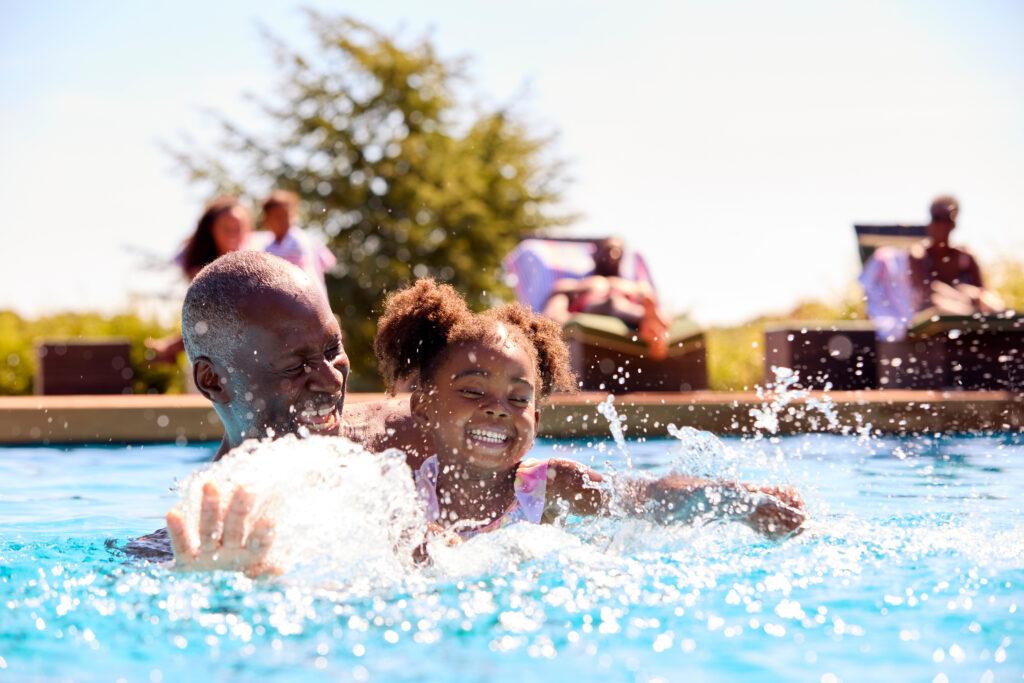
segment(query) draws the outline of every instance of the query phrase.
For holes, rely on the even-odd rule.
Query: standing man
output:
[[[307,273],[326,297],[326,287],[324,273],[336,264],[336,258],[326,246],[316,241],[303,231],[293,226],[298,212],[298,197],[293,191],[275,190],[264,201],[262,207],[262,223],[272,236],[272,241],[264,248],[266,252],[282,258],[294,264]]]

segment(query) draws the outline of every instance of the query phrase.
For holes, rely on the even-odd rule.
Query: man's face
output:
[[[599,242],[596,248],[594,256],[596,274],[608,276],[618,276],[623,254],[623,245],[620,239],[614,238],[608,238]]]
[[[230,400],[227,407],[240,431],[241,438],[264,437],[270,429],[277,437],[306,427],[311,433],[336,434],[339,430],[349,367],[349,361],[342,344],[341,330],[323,297],[313,291],[295,293],[276,293],[242,305],[243,333],[234,354],[235,366],[227,371]]]
[[[939,208],[928,227],[929,238],[933,244],[948,244],[951,233],[956,226],[956,221],[958,217],[959,207],[955,202],[951,202]]]

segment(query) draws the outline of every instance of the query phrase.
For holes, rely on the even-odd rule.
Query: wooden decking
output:
[[[206,400],[196,395],[94,396],[0,397],[0,444],[35,444],[206,441],[220,438],[220,422]],[[818,391],[786,405],[779,412],[778,434],[817,431],[854,431],[869,424],[873,432],[885,434],[1024,430],[1024,397],[1006,392],[954,392],[893,390],[832,392],[827,397],[839,425],[834,428],[813,404],[827,399]],[[750,393],[693,392],[685,393],[639,393],[616,396],[614,406],[625,419],[628,436],[665,436],[668,423],[711,431],[720,434],[752,434],[756,420],[751,411],[763,409],[765,401]],[[607,420],[595,409],[607,396],[602,393],[586,393],[570,396],[556,396],[542,409],[541,434],[550,437],[603,437],[609,434]],[[381,394],[349,394],[348,404],[381,399]]]

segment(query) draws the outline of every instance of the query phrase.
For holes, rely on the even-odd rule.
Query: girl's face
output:
[[[431,381],[415,392],[412,398],[412,409],[416,419],[430,430],[441,463],[456,462],[479,470],[506,471],[518,464],[534,442],[539,414],[536,407],[537,371],[522,342],[511,337],[499,327],[500,340],[459,344],[449,349]]]
[[[223,255],[241,249],[250,232],[248,215],[244,208],[236,206],[218,216],[211,227],[211,231],[215,246],[219,255]]]

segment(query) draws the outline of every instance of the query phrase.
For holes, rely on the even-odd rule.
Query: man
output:
[[[335,265],[336,259],[330,250],[322,244],[316,242],[306,233],[293,226],[298,209],[298,196],[292,192],[277,190],[264,200],[262,210],[262,221],[265,228],[270,232],[272,239],[264,248],[266,252],[282,258],[297,266],[308,274],[326,297],[325,272]]]
[[[259,252],[235,252],[219,258],[197,274],[186,295],[182,315],[183,340],[197,390],[210,400],[225,429],[215,460],[249,438],[277,437],[304,429],[316,434],[344,435],[370,449],[400,448],[409,453],[409,467],[417,468],[425,449],[405,403],[401,399],[360,406],[343,422],[342,417],[350,363],[343,347],[341,329],[321,292],[308,275],[280,258]],[[167,516],[168,528],[130,542],[126,551],[150,559],[169,560],[172,543],[179,564],[193,568],[237,568],[256,574],[263,573],[253,546],[265,554],[272,532],[268,522],[244,523],[251,512],[251,500],[244,491],[236,491],[225,506],[215,486],[205,487],[197,540],[192,538],[180,515],[173,511]]]
[[[959,204],[953,196],[943,195],[934,199],[930,207],[931,220],[928,226],[928,242],[911,250],[909,262],[914,295],[915,310],[920,311],[934,306],[942,314],[968,315],[978,312],[987,313],[1003,311],[1003,305],[996,293],[985,290],[980,267],[972,254],[964,248],[953,247],[949,242],[951,234],[955,227],[959,212]]]

